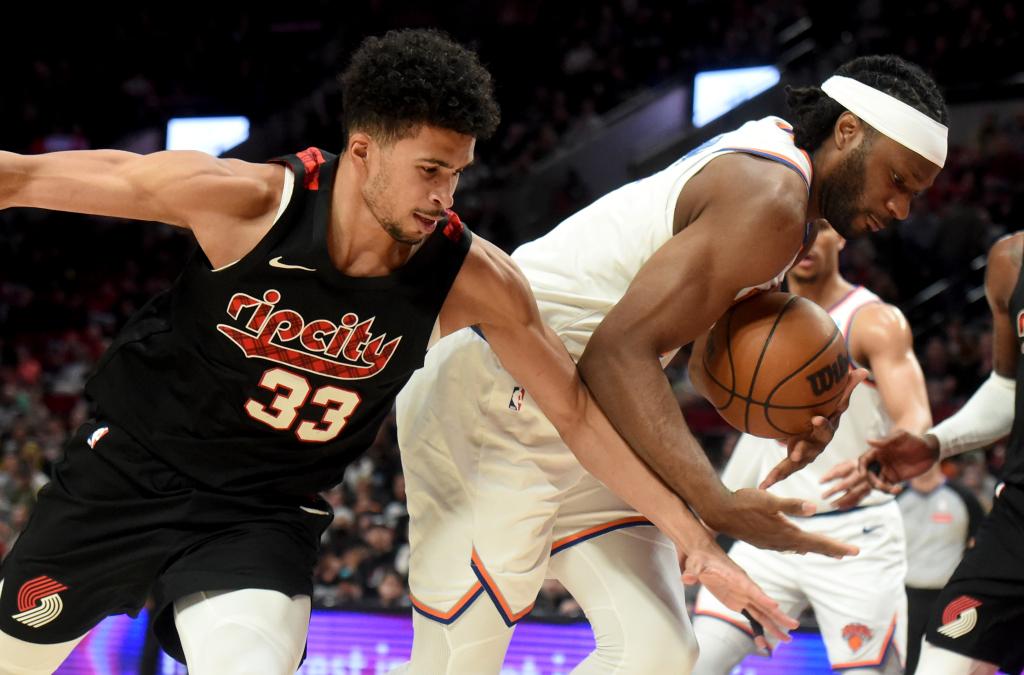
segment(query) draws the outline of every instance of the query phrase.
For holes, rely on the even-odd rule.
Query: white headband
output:
[[[840,76],[832,76],[821,85],[821,89],[830,97],[838,102],[883,134],[940,167],[944,166],[947,153],[948,129],[925,114],[892,96],[851,78]]]

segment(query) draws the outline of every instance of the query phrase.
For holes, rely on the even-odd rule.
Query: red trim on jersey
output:
[[[307,190],[317,191],[319,187],[319,173],[320,167],[326,162],[321,152],[317,147],[310,147],[303,151],[297,153],[297,157],[303,164],[305,169],[304,186]]]
[[[830,313],[836,311],[850,299],[862,286],[860,285],[855,285],[835,303],[825,310]]]
[[[462,238],[464,230],[464,225],[456,212],[450,209],[447,209],[448,222],[443,229],[443,234],[449,239],[454,242],[459,242]]]

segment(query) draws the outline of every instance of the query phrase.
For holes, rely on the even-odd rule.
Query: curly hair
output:
[[[376,135],[385,142],[402,138],[422,124],[443,128],[484,140],[492,135],[500,120],[499,108],[494,99],[492,78],[474,53],[451,40],[447,35],[435,30],[408,29],[388,31],[383,37],[369,37],[362,42],[340,78],[347,131],[362,130]]]
[[[948,124],[948,112],[942,95],[935,81],[919,67],[895,55],[857,57],[839,67],[835,74],[857,80],[896,98],[943,124]],[[816,87],[796,88],[786,87],[787,104],[791,111],[796,145],[811,153],[831,134],[837,118],[847,109],[842,105]]]

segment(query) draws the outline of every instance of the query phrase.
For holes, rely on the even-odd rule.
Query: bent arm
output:
[[[558,432],[584,468],[630,505],[648,518],[686,553],[714,541],[680,498],[666,487],[650,469],[637,457],[614,429],[581,380],[571,357],[557,336],[543,322],[527,282],[509,257],[479,237],[475,237],[472,248],[442,310],[442,333],[447,334],[469,325],[478,325],[503,366],[526,390]]]
[[[736,199],[733,180],[704,185],[703,194],[711,195],[699,208],[700,215],[660,248],[641,269],[627,291],[596,330],[579,363],[581,375],[617,429],[634,450],[715,529],[727,530],[718,517],[729,495],[686,423],[659,363],[659,355],[689,343],[702,334],[725,312],[742,289],[763,284],[779,274],[798,252],[804,230],[805,203],[798,198],[803,184],[767,180],[775,167],[758,161],[757,168],[763,175],[743,176],[753,187],[745,200]]]

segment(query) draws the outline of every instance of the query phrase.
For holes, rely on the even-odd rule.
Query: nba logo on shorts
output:
[[[521,410],[526,393],[524,388],[517,386],[513,388],[511,397],[508,404],[509,409],[517,412]]]

